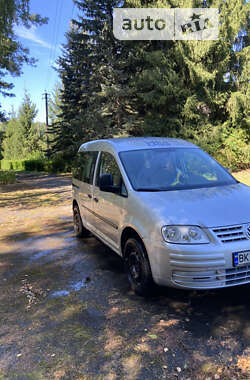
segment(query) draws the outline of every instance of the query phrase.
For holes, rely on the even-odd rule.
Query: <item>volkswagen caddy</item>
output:
[[[131,286],[137,294],[144,295],[149,293],[154,283],[160,285],[181,288],[206,289],[219,288],[250,283],[250,188],[239,182],[224,168],[210,156],[198,147],[184,140],[165,138],[119,138],[92,141],[82,145],[79,150],[73,175],[73,216],[75,233],[79,237],[88,236],[89,231],[123,258]]]

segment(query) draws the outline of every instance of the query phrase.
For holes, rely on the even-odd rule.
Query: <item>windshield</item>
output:
[[[138,191],[156,191],[177,190],[217,186],[228,185],[238,183],[233,177],[211,157],[203,151],[198,148],[167,148],[163,149],[150,149],[120,152],[120,157],[124,167],[134,189]]]

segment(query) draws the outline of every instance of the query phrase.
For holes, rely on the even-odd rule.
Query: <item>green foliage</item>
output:
[[[2,170],[6,170],[25,171],[43,171],[45,170],[45,166],[46,164],[45,159],[26,159],[22,160],[2,160],[0,163],[0,167]]]
[[[5,128],[5,135],[2,143],[3,155],[4,159],[10,160],[25,159],[43,157],[42,153],[45,149],[46,143],[45,126],[41,123],[34,123],[34,119],[36,115],[37,111],[28,94],[25,91],[24,99],[19,109],[17,117],[14,115],[8,122],[4,124]]]
[[[19,171],[28,171],[43,172],[43,171],[51,173],[56,173],[71,172],[72,162],[66,160],[60,155],[55,155],[53,159],[48,160],[42,157],[38,158],[18,160],[4,160],[6,159],[0,161],[0,169],[6,171],[12,171],[10,170]]]
[[[249,136],[243,129],[239,128],[227,128],[224,125],[224,133],[223,144],[225,146],[221,149],[221,153],[226,166],[230,167],[234,170],[245,169],[250,167],[250,151]]]
[[[49,172],[50,173],[58,173],[71,172],[71,162],[66,161],[62,156],[63,155],[55,155],[53,159],[48,160],[45,165],[45,171]]]
[[[6,120],[6,116],[3,110],[1,110],[2,107],[0,103],[0,122],[5,122]]]
[[[18,119],[21,126],[23,133],[23,137],[22,135],[24,147],[24,155],[26,155],[32,153],[32,151],[37,150],[38,147],[36,146],[37,140],[35,134],[34,128],[32,128],[33,121],[37,114],[36,106],[32,102],[27,92],[25,90],[24,98],[22,103],[19,109],[18,115]]]
[[[3,158],[2,153],[2,146],[5,134],[5,127],[3,123],[0,123],[0,161]]]
[[[24,160],[1,160],[1,165],[0,165],[2,170],[13,170],[20,171],[24,170]]]
[[[245,169],[250,167],[250,152],[249,135],[241,128],[234,128],[229,126],[227,122],[221,126],[217,126],[207,125],[197,134],[193,135],[190,140],[198,145],[210,154],[221,163],[224,167],[229,167],[233,170],[238,170]]]
[[[51,96],[49,97],[48,108],[50,124],[53,124],[60,120],[59,119],[61,103],[61,97],[62,85],[59,83],[58,82],[55,86],[54,90],[52,92]]]
[[[5,125],[5,135],[3,140],[2,145],[3,152],[2,152],[4,159],[18,159],[23,157],[24,143],[24,131],[22,126],[18,120],[19,119],[13,118],[8,121]]]
[[[121,135],[143,136],[147,135],[177,137],[184,138],[196,142],[223,162],[235,167],[245,167],[249,165],[248,157],[250,129],[249,124],[249,77],[248,14],[249,4],[243,0],[210,0],[208,6],[220,8],[220,39],[211,41],[119,41],[114,38],[112,28],[113,7],[167,7],[198,8],[208,4],[199,0],[156,0],[152,1],[132,0],[123,1],[107,0],[90,1],[79,0],[75,2],[78,8],[78,20],[73,20],[62,55],[58,61],[58,70],[62,83],[58,104],[58,116],[51,128],[53,153],[61,153],[65,159],[72,159],[81,143],[90,140]]]
[[[44,160],[40,159],[31,159],[29,160],[24,160],[24,163],[25,171],[44,171],[45,167],[45,163]]]
[[[249,100],[250,98],[246,96],[243,92],[239,91],[237,91],[232,93],[229,99],[228,98],[227,108],[229,115],[230,124],[234,127],[236,127],[240,126],[243,128],[248,130],[250,136],[249,119],[249,103],[250,105]],[[249,94],[250,96],[250,91]]]
[[[131,65],[131,60],[127,60],[129,49],[125,48],[126,52],[121,51],[121,42],[115,39],[112,30],[112,11],[114,7],[120,6],[121,1],[109,0],[99,0],[94,2],[82,1],[76,1],[80,15],[78,20],[73,20],[71,28],[67,36],[67,43],[64,48],[63,56],[58,59],[59,73],[62,83],[60,111],[57,119],[50,129],[54,135],[53,144],[53,152],[59,152],[72,159],[76,152],[81,142],[96,138],[109,137],[122,131],[130,122],[130,116],[133,111],[127,99],[129,91],[128,85],[129,77],[126,67]],[[118,60],[118,56],[127,58]]]
[[[24,161],[25,160],[7,160],[3,159],[5,160],[1,160],[0,165],[0,169],[3,170],[7,171],[10,170],[21,171],[25,170]]]
[[[0,184],[8,184],[15,183],[16,181],[16,176],[15,172],[11,171],[0,171]]]

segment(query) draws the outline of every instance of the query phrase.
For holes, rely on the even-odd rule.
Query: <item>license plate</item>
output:
[[[250,264],[250,250],[241,252],[233,253],[233,264],[235,267],[239,266],[246,265]]]

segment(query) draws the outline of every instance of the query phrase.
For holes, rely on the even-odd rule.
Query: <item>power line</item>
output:
[[[52,53],[54,48],[56,37],[56,26],[58,22],[58,17],[59,1],[61,0],[57,0],[56,2],[55,15],[55,21],[53,24],[52,41],[50,49],[48,65],[46,80],[46,86],[48,89],[50,79],[51,69],[52,69],[51,65],[52,57]]]
[[[56,41],[54,47],[54,53],[52,59],[54,61],[56,53],[56,51],[58,43],[59,29],[60,31],[61,20],[62,12],[63,0],[61,0],[60,5],[58,20],[56,31]]]

